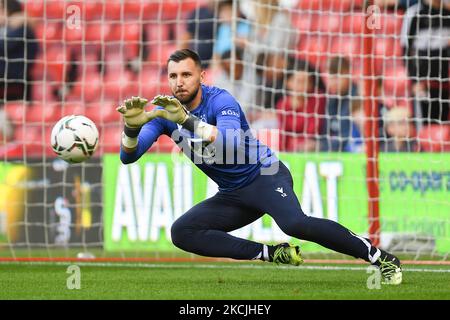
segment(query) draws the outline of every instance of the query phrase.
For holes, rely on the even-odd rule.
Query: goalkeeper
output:
[[[174,52],[168,59],[168,80],[173,96],[157,96],[150,102],[158,107],[150,111],[145,111],[146,99],[135,97],[127,100],[116,110],[123,114],[125,125],[123,133],[120,157],[124,164],[135,162],[149,149],[159,136],[164,134],[170,136],[194,163],[219,186],[219,193],[197,204],[172,224],[171,235],[173,244],[183,250],[204,256],[249,260],[258,259],[271,262],[298,265],[303,262],[299,247],[284,243],[272,246],[232,236],[228,233],[245,226],[260,218],[266,212],[274,219],[283,232],[292,237],[314,242],[332,250],[362,259],[380,268],[384,284],[400,284],[402,280],[401,264],[398,258],[372,245],[368,239],[359,236],[332,220],[315,218],[305,215],[293,190],[293,180],[290,172],[269,148],[262,144],[249,133],[249,126],[238,102],[225,90],[202,84],[205,73],[202,69],[200,58],[194,51],[183,49]]]

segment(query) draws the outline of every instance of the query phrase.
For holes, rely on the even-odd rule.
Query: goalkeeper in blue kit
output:
[[[120,159],[125,164],[135,162],[149,149],[159,136],[164,134],[170,136],[186,155],[209,177],[219,185],[219,191],[214,196],[195,205],[172,224],[171,237],[174,245],[183,250],[203,256],[229,258],[243,260],[260,260],[284,264],[299,265],[303,262],[299,247],[284,243],[272,246],[232,236],[228,233],[245,226],[260,218],[266,213],[272,217],[284,233],[295,238],[314,242],[338,252],[362,259],[378,267],[385,284],[400,284],[402,280],[401,264],[397,257],[372,245],[370,240],[355,234],[341,225],[331,220],[312,217],[305,215],[293,190],[293,180],[289,170],[277,157],[271,149],[254,138],[239,103],[226,90],[202,84],[205,73],[202,69],[200,58],[194,51],[185,49],[176,51],[169,57],[167,65],[168,80],[173,96],[158,95],[150,102],[156,106],[151,112],[143,110],[148,100],[138,97],[128,99],[116,109],[123,115],[125,125],[122,137]]]

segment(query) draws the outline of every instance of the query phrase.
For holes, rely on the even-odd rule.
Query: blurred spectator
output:
[[[187,19],[186,31],[180,37],[181,45],[180,43],[181,48],[189,48],[197,52],[200,56],[203,68],[208,68],[211,62],[213,54],[216,26],[216,8],[215,3],[218,1],[210,0],[207,4],[197,7],[188,14]]]
[[[418,151],[418,146],[415,138],[414,137],[414,126],[409,114],[408,109],[403,107],[395,107],[386,112],[384,121],[385,125],[385,129],[388,137],[381,142],[380,147],[380,152],[413,152]]]
[[[232,44],[233,36],[232,32],[233,6],[233,0],[220,1],[218,7],[219,24],[217,33],[217,37],[214,50],[215,54],[219,57],[228,51],[228,52],[232,50]],[[239,48],[243,47],[245,38],[247,38],[250,31],[250,25],[238,8],[235,9],[237,10],[236,25],[235,46]]]
[[[329,60],[327,86],[328,100],[326,106],[326,112],[325,123],[321,132],[320,150],[325,151],[329,151],[333,152],[346,150],[348,141],[351,136],[352,124],[351,117],[351,113],[356,104],[362,104],[358,98],[358,90],[356,85],[352,83],[350,69],[350,63],[348,59],[344,57],[334,57]]]
[[[422,127],[417,136],[420,148],[421,151],[430,152],[450,152],[450,124],[446,125],[441,125],[436,124]]]
[[[0,145],[2,145],[10,141],[13,136],[14,130],[14,129],[10,120],[8,119],[7,114],[3,108],[1,109],[0,110]]]
[[[417,4],[418,0],[374,0],[374,5],[375,5],[381,8],[385,8],[391,10],[404,10],[413,5]]]
[[[316,149],[316,138],[319,134],[326,101],[321,89],[323,85],[315,70],[305,61],[301,60],[295,60],[292,71],[289,71],[285,86],[288,95],[277,103],[277,111],[279,123],[279,127],[281,131],[281,143],[280,147],[281,151],[295,152],[302,151],[312,151]]]
[[[446,0],[421,0],[419,3],[409,8],[406,13],[403,24],[401,41],[404,51],[408,73],[413,83],[413,91],[416,97],[417,106],[416,111],[424,123],[438,123],[448,120],[449,116],[450,83],[449,74],[450,44],[450,1]]]
[[[261,53],[258,58],[257,62],[259,79],[256,98],[256,106],[268,109],[275,108],[279,100],[282,98],[284,89],[284,84],[286,80],[286,74],[291,68],[292,59],[289,59],[284,53]]]
[[[34,33],[22,9],[21,3],[16,0],[2,0],[0,3],[0,23],[2,39],[0,41],[0,93],[3,101],[14,100],[30,100],[31,94],[30,75],[32,66],[38,51],[38,44]]]
[[[248,107],[250,100],[250,91],[243,89],[243,84],[242,80],[243,72],[243,50],[238,47],[235,51],[235,59],[236,60],[232,61],[232,56],[231,51],[227,51],[222,54],[220,60],[219,67],[220,65],[220,73],[215,77],[214,81],[214,85],[218,87],[226,90],[232,94],[237,100],[243,109],[246,110]]]
[[[251,29],[247,39],[244,43],[245,47],[244,60],[245,64],[244,77],[245,81],[248,85],[248,89],[253,92],[254,105],[258,107],[271,108],[275,106],[275,100],[271,100],[256,101],[257,97],[260,97],[260,88],[264,89],[264,85],[269,85],[273,88],[275,84],[274,79],[269,79],[270,85],[267,78],[263,80],[264,72],[258,72],[261,65],[269,68],[283,62],[279,62],[284,54],[284,61],[288,59],[289,50],[293,50],[295,45],[296,35],[291,23],[291,18],[288,12],[282,9],[279,5],[277,0],[251,0],[252,16],[250,21],[251,25]]]
[[[291,22],[291,18],[288,11],[285,10],[279,6],[278,0],[253,0],[252,3],[254,14],[251,21],[251,29],[246,42],[246,47],[255,60],[260,52],[268,52],[285,53],[289,49],[294,49],[296,34]]]
[[[275,112],[273,112],[278,103],[281,99],[285,90],[286,75],[287,71],[291,69],[290,63],[293,59],[288,59],[285,54],[276,52],[260,53],[257,62],[257,87],[252,91],[250,88],[250,105],[255,105],[256,107],[248,113],[252,128],[257,129],[272,129],[278,127],[278,120]]]
[[[356,153],[365,152],[364,145],[364,141],[363,132],[364,128],[365,116],[364,108],[362,103],[352,103],[351,117],[351,121],[350,136],[346,145],[344,151]]]

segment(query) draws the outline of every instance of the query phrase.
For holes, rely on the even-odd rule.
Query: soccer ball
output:
[[[53,150],[58,156],[60,158],[70,163],[79,163],[84,161],[91,157],[98,146],[99,138],[99,134],[95,123],[87,117],[80,115],[72,115],[64,117],[57,122],[53,128],[51,134],[51,145]]]

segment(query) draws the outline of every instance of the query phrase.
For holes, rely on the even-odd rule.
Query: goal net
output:
[[[9,4],[1,9],[0,65],[2,69],[0,115],[0,259],[68,259],[93,257],[110,259],[199,258],[177,250],[170,241],[170,225],[193,205],[215,194],[217,186],[180,154],[169,137],[162,136],[136,164],[122,166],[119,156],[123,120],[115,108],[126,98],[140,96],[151,100],[156,94],[171,94],[167,83],[166,60],[175,49],[192,48],[199,53],[206,71],[205,83],[226,89],[236,97],[257,137],[276,151],[293,174],[295,189],[305,214],[334,220],[385,248],[413,259],[448,259],[450,248],[450,126],[449,106],[450,6],[449,1],[409,0],[398,1],[328,0],[226,0],[24,0],[1,2]],[[96,123],[100,133],[100,143],[94,157],[81,164],[68,164],[56,157],[50,146],[50,131],[59,118],[71,114],[85,115]],[[300,243],[307,258],[329,258],[337,255],[316,244],[298,240],[285,235],[269,215],[246,227],[233,231],[234,235],[265,243],[293,242]]]

